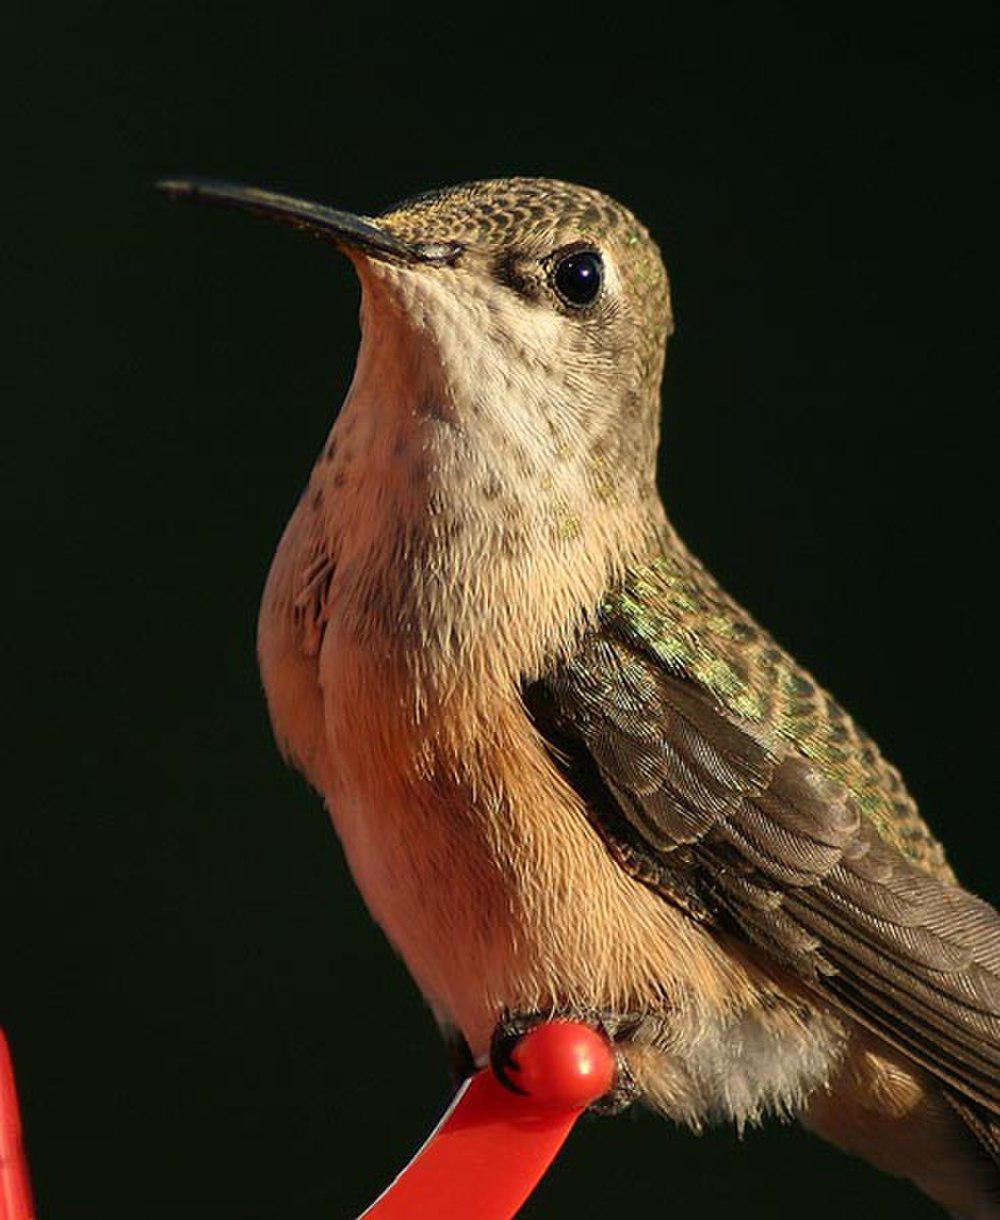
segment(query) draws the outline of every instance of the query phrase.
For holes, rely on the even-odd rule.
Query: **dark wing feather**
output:
[[[733,929],[937,1076],[982,1124],[1000,1113],[1000,918],[987,904],[909,858],[876,831],[852,789],[764,725],[740,716],[689,675],[670,669],[607,621],[565,662],[525,691],[526,704],[587,801],[609,846],[626,868],[700,919]]]

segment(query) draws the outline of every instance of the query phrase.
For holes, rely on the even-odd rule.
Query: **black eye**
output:
[[[603,262],[599,253],[591,250],[578,250],[559,259],[552,274],[552,281],[557,292],[568,304],[579,307],[592,303],[599,294],[603,280]]]

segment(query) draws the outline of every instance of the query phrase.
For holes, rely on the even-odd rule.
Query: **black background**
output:
[[[868,17],[802,25],[792,10],[718,6],[709,19],[667,8],[654,23],[631,8],[559,21],[496,6],[450,13],[175,2],[24,6],[5,19],[3,207],[8,310],[5,688],[9,710],[2,888],[6,913],[0,1017],[13,1043],[42,1218],[345,1217],[369,1201],[423,1136],[448,1095],[435,1028],[403,969],[365,914],[319,802],[281,764],[271,744],[252,651],[257,598],[274,545],[349,381],[357,339],[357,292],[349,265],[319,246],[244,218],[169,207],[147,188],[162,173],[204,173],[274,186],[364,212],[433,185],[512,172],[549,174],[599,185],[629,202],[660,239],[671,269],[678,329],[668,360],[663,483],[677,526],[727,585],[841,697],[900,765],[967,883],[995,898],[995,382],[996,189],[992,33],[968,6],[875,28]],[[526,1216],[694,1215],[932,1217],[937,1211],[916,1194],[789,1126],[695,1138],[646,1115],[583,1123]]]

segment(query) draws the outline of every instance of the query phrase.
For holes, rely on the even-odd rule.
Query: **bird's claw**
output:
[[[527,1091],[520,1087],[511,1076],[519,1070],[514,1058],[514,1053],[518,1044],[525,1035],[552,1015],[538,1012],[513,1014],[505,1011],[495,1027],[491,1039],[489,1056],[491,1069],[503,1085],[512,1092],[525,1097]]]
[[[615,1082],[611,1089],[591,1104],[589,1108],[590,1112],[603,1116],[611,1117],[620,1114],[636,1102],[640,1096],[640,1090],[627,1060],[616,1044],[612,1043],[616,1064]]]
[[[505,1087],[516,1094],[526,1097],[527,1093],[516,1080],[519,1069],[516,1059],[516,1049],[521,1040],[536,1027],[548,1021],[563,1019],[583,1022],[598,1030],[607,1037],[615,1056],[616,1064],[615,1084],[610,1090],[590,1105],[589,1109],[596,1114],[611,1116],[621,1113],[638,1099],[640,1091],[626,1059],[619,1049],[609,1028],[609,1023],[599,1014],[557,1010],[542,1012],[504,1012],[494,1029],[490,1042],[489,1061],[493,1072]]]

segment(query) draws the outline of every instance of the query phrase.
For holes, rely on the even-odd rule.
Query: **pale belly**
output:
[[[845,1032],[833,1015],[817,1012],[803,1024],[801,1001],[788,1002],[677,912],[615,870],[605,877],[589,864],[580,856],[575,884],[558,883],[555,892],[538,892],[551,876],[541,861],[524,861],[516,879],[490,857],[489,845],[455,832],[441,834],[442,824],[425,809],[393,807],[347,792],[334,818],[356,881],[371,912],[400,953],[438,1018],[460,1028],[476,1057],[486,1056],[491,1035],[502,1013],[568,1012],[603,1021],[611,1031],[628,1030],[619,1048],[647,1100],[676,1119],[698,1125],[710,1115],[729,1115],[741,1123],[769,1109],[795,1109],[815,1086],[825,1081],[840,1056]]]
[[[745,1118],[763,1105],[789,1104],[825,1078],[842,1041],[839,1029],[820,1013],[807,1032],[776,999],[774,983],[706,930],[623,872],[613,859],[533,731],[516,694],[482,707],[455,692],[447,708],[433,717],[391,670],[373,663],[373,649],[351,647],[329,629],[317,668],[266,636],[265,680],[278,736],[322,791],[361,895],[438,1016],[460,1028],[476,1056],[484,1054],[501,1013],[562,1011],[618,1017],[632,1032],[621,1048],[649,1101],[681,1121],[700,1122],[710,1111]]]
[[[511,830],[507,798],[466,774],[465,760],[455,758],[442,741],[442,728],[401,712],[414,701],[385,671],[373,673],[369,654],[341,645],[332,637],[323,658],[340,678],[324,692],[327,752],[323,793],[353,876],[369,911],[385,932],[438,1017],[457,1026],[480,1051],[485,1048],[499,1012],[526,991],[523,980],[533,978],[544,951],[526,915],[522,892],[530,867],[525,857],[512,873],[507,832]],[[541,859],[532,866],[538,885]]]
[[[396,793],[355,784],[338,781],[328,799],[330,811],[355,882],[368,908],[400,956],[437,1017],[461,1029],[478,1053],[485,1049],[498,1014],[518,990],[511,908],[516,905],[504,892],[483,851],[477,854],[461,836],[445,834],[439,821],[413,800],[407,800]]]
[[[463,717],[462,726],[479,723],[472,739],[455,728],[403,726],[384,709],[406,706],[406,698],[366,702],[349,681],[325,701],[330,758],[327,802],[358,888],[437,1015],[460,1028],[476,1054],[483,1053],[502,1012],[569,1010],[653,1019],[658,1037],[692,1062],[702,1050],[712,1056],[716,1033],[759,1005],[763,980],[704,929],[619,868],[535,737],[520,705],[495,706],[487,718]]]

